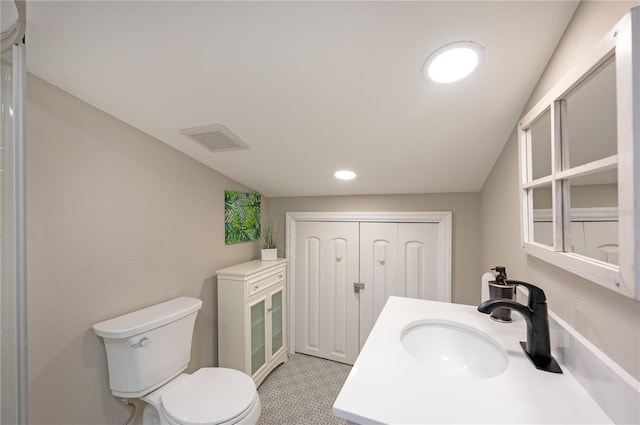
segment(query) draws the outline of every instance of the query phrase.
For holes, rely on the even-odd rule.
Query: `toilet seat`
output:
[[[174,422],[185,425],[219,425],[231,422],[236,423],[251,412],[259,401],[254,381],[247,375],[237,370],[215,367],[217,368],[203,368],[187,376],[163,394],[161,398],[162,409],[167,418]]]

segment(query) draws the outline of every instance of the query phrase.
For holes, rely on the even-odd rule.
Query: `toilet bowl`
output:
[[[261,411],[261,403],[253,381],[250,377],[243,373],[232,369],[220,368],[203,368],[190,375],[181,374],[165,385],[140,399],[148,403],[143,410],[142,424],[199,425],[254,424],[258,422]]]
[[[261,405],[254,380],[243,372],[227,368],[209,367],[202,368],[191,374],[182,373],[187,367],[190,359],[192,336],[197,313],[203,302],[197,298],[181,297],[93,325],[94,332],[104,339],[109,373],[109,383],[113,395],[123,399],[138,398],[147,403],[143,412],[143,424],[200,425],[256,424],[261,413]]]

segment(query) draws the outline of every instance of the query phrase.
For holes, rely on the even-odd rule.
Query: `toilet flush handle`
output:
[[[135,348],[139,348],[148,346],[150,343],[150,339],[146,337],[144,337],[139,340],[134,342],[135,341],[131,341],[131,347],[135,349]]]

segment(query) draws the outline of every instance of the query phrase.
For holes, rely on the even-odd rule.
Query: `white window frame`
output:
[[[585,61],[574,68],[547,93],[519,122],[519,140],[521,211],[521,243],[525,252],[628,297],[640,300],[640,287],[639,274],[636,268],[640,251],[640,123],[638,118],[640,111],[640,7],[635,7],[625,15],[593,50]],[[610,61],[614,56],[616,63],[617,127],[617,154],[569,169],[567,164],[562,164],[562,153],[566,146],[563,130],[566,126],[561,125],[562,111],[566,106],[565,99],[579,86],[595,72]],[[570,219],[569,186],[566,179],[616,168],[618,172],[618,195],[620,264],[617,266],[566,251],[564,244],[568,237]],[[536,179],[532,178],[530,129],[549,108],[551,113],[552,165],[551,175]],[[533,204],[532,189],[550,183],[552,188],[552,210],[554,243],[552,247],[533,242]]]

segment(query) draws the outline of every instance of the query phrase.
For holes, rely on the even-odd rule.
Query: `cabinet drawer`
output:
[[[283,282],[285,281],[285,272],[283,268],[274,273],[264,277],[257,279],[254,281],[248,281],[247,284],[248,284],[247,297],[250,297],[255,294],[265,289]]]

